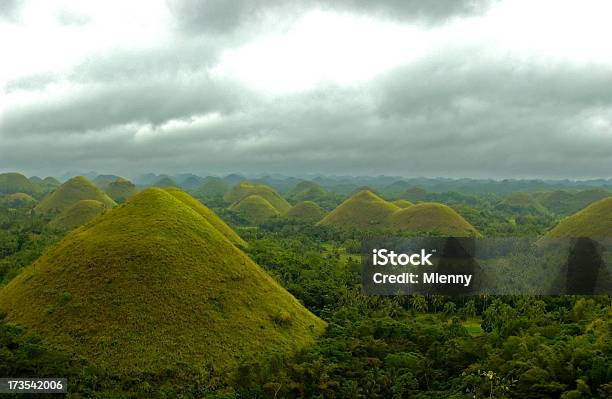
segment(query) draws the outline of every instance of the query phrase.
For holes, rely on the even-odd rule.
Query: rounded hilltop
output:
[[[169,367],[178,365],[198,367],[213,361],[218,370],[234,369],[243,355],[268,351],[293,352],[311,344],[326,324],[312,314],[198,212],[169,192],[158,188],[150,188],[80,228],[70,233],[56,246],[27,268],[4,288],[0,297],[0,306],[9,321],[26,327],[39,335],[52,346],[81,356],[93,366],[120,374],[142,372],[161,373]]]
[[[14,193],[4,196],[0,196],[0,204],[3,204],[11,208],[30,208],[34,206],[37,202],[33,197],[27,194],[23,193]]]
[[[399,200],[392,201],[392,203],[402,209],[410,207],[414,205],[413,203],[407,200],[403,199],[397,199]]]
[[[607,197],[596,202],[576,213],[563,219],[544,236],[548,237],[612,237],[612,197]]]
[[[49,227],[61,230],[70,230],[84,225],[98,216],[104,213],[108,208],[102,203],[96,200],[81,200],[76,203],[62,212],[49,222]]]
[[[446,205],[438,203],[420,203],[400,210],[389,217],[388,225],[391,230],[414,233],[432,233],[438,235],[459,237],[470,236],[478,236],[479,234],[475,228],[454,210]]]
[[[299,220],[309,222],[316,222],[321,220],[325,217],[326,213],[324,209],[314,202],[310,201],[303,201],[293,206],[284,216],[290,219]]]
[[[390,215],[401,209],[397,206],[388,202],[372,192],[365,190],[357,193],[345,201],[324,217],[319,223],[319,225],[336,227],[342,229],[347,229],[351,228],[362,229],[382,228],[386,227],[386,222]]]
[[[247,197],[253,195],[259,196],[264,199],[280,214],[286,213],[292,206],[274,189],[266,185],[243,181],[234,186],[224,197],[227,202],[235,205]]]
[[[126,179],[122,178],[119,178],[115,180],[108,183],[105,191],[109,197],[113,199],[116,203],[122,203],[137,193],[138,191],[137,187],[133,183]]]
[[[261,223],[273,217],[281,215],[280,213],[271,203],[261,196],[257,195],[248,195],[248,196],[240,200],[231,206],[230,210],[236,212],[253,224],[257,224]]]
[[[65,182],[53,192],[49,194],[35,207],[35,211],[43,213],[50,213],[61,212],[67,209],[81,200],[95,200],[100,202],[106,207],[111,208],[117,204],[106,194],[102,191],[92,182],[88,179],[82,176],[77,176]]]
[[[2,173],[0,176],[0,194],[5,194],[24,193],[30,195],[36,193],[36,187],[28,178],[23,175],[19,173]]]

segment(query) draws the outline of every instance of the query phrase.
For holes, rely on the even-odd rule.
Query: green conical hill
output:
[[[305,221],[312,222],[316,222],[321,220],[325,217],[326,213],[324,209],[317,204],[311,201],[305,201],[297,204],[292,207],[285,215],[287,218],[292,219]]]
[[[375,229],[384,228],[386,221],[390,215],[400,210],[398,206],[386,201],[370,191],[361,191],[345,201],[328,214],[319,224],[324,226],[328,225],[343,229],[347,228],[368,229],[374,228]]]
[[[84,225],[98,216],[104,213],[108,208],[102,203],[96,200],[81,200],[76,203],[62,212],[52,220],[49,224],[50,227],[62,230],[71,230]]]
[[[235,204],[247,197],[251,195],[256,195],[262,197],[274,207],[278,213],[286,213],[292,206],[277,192],[272,188],[266,185],[249,182],[244,181],[238,184],[231,189],[224,197],[227,202]]]
[[[313,315],[238,248],[233,245],[197,212],[163,189],[147,189],[83,227],[70,233],[56,246],[10,281],[0,296],[0,309],[6,313],[6,319],[38,334],[53,347],[76,354],[95,366],[119,375],[144,372],[161,373],[169,369],[187,366],[196,367],[213,363],[218,371],[233,367],[245,354],[272,351],[292,352],[309,345],[324,328],[324,322]]]
[[[199,186],[195,191],[199,195],[203,198],[212,198],[223,197],[229,191],[229,187],[221,178],[209,176],[204,179],[204,183]]]
[[[32,207],[38,202],[34,198],[27,194],[23,193],[15,193],[4,196],[0,196],[0,203],[5,205],[11,208],[27,208]]]
[[[443,204],[435,203],[420,203],[401,210],[390,216],[388,223],[390,229],[406,232],[419,233],[431,233],[444,236],[462,237],[467,236],[478,236],[479,234],[475,228],[453,209]]]
[[[600,200],[592,204],[580,211],[562,220],[552,229],[545,235],[548,237],[612,237],[612,197],[608,197]]]
[[[279,214],[281,213],[264,198],[258,195],[249,195],[231,206],[230,210],[237,212],[246,219],[251,222],[257,224],[261,223],[273,217],[281,215]]]
[[[244,247],[247,245],[245,241],[219,217],[195,198],[180,189],[174,188],[169,188],[164,190],[169,193],[196,212],[201,216],[232,243],[239,246]]]
[[[134,195],[139,191],[134,184],[128,180],[121,178],[116,180],[111,182],[107,184],[106,192],[114,201],[118,203],[122,203]]]
[[[31,194],[35,193],[36,189],[35,185],[26,177],[19,173],[2,173],[0,176],[0,194],[5,194],[22,193]]]
[[[155,182],[152,186],[156,187],[165,188],[170,188],[175,187],[173,188],[178,188],[179,186],[174,180],[169,177],[163,177],[155,181]]]
[[[90,200],[95,200],[100,202],[109,208],[117,204],[89,180],[82,176],[77,176],[67,181],[54,191],[48,195],[36,206],[35,210],[42,213],[51,212],[60,212],[67,209],[81,200],[89,199]]]
[[[399,200],[392,201],[392,203],[402,209],[410,207],[414,205],[413,203],[407,200],[403,199],[397,199]]]

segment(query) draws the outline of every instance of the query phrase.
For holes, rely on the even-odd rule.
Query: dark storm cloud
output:
[[[197,0],[167,0],[170,9],[174,14],[180,26],[190,32],[212,32],[217,33],[230,32],[248,22],[253,22],[259,20],[270,13],[277,13],[276,17],[271,18],[271,22],[281,24],[292,18],[297,14],[312,8],[332,9],[338,11],[343,11],[406,21],[417,21],[429,24],[444,22],[449,18],[482,13],[495,0],[385,0],[381,1],[361,0],[316,0],[312,1],[298,0],[209,0],[205,1]]]

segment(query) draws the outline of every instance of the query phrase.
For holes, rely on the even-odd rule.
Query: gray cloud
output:
[[[245,18],[236,10],[219,20],[216,35],[183,34],[172,45],[153,50],[115,51],[92,58],[69,71],[12,80],[4,85],[6,93],[36,93],[41,97],[24,104],[7,104],[0,122],[0,169],[15,169],[44,175],[78,169],[132,175],[147,171],[214,173],[233,171],[256,172],[366,174],[398,174],[408,176],[537,177],[610,177],[612,154],[612,68],[603,65],[516,59],[465,48],[444,49],[366,82],[347,87],[328,84],[301,93],[265,95],[240,84],[211,75],[210,68],[217,64],[221,50],[241,38],[220,33],[228,26],[239,24],[254,11],[249,8]],[[56,85],[69,87],[67,94],[50,95],[45,91]],[[371,6],[355,1],[349,4],[355,9]],[[219,3],[216,13],[229,12]],[[394,10],[401,15],[399,1]]]
[[[482,13],[494,0],[384,0],[380,1],[362,0],[316,0],[312,1],[296,0],[235,0],[231,1],[217,0],[167,0],[168,6],[175,16],[180,27],[190,32],[204,32],[221,33],[230,32],[246,24],[259,22],[270,13],[278,15],[269,19],[273,24],[283,24],[309,9],[317,8],[364,14],[404,21],[415,21],[429,24],[444,22],[449,18]]]
[[[0,2],[0,20],[4,19],[11,21],[15,21],[18,15],[19,9],[19,4],[18,0],[4,0]]]

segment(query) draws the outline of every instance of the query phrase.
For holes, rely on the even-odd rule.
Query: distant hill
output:
[[[612,192],[602,189],[588,189],[590,190],[570,191],[559,190],[543,193],[540,196],[540,202],[549,210],[559,215],[570,215],[601,199],[611,196]]]
[[[117,203],[122,203],[137,193],[138,191],[137,187],[133,183],[128,180],[121,178],[117,179],[117,180],[110,182],[105,190],[108,195]]]
[[[324,209],[314,202],[310,201],[306,201],[295,204],[285,215],[289,219],[299,220],[309,222],[317,222],[323,219],[327,213]]]
[[[223,179],[216,177],[209,176],[204,179],[202,184],[196,189],[193,191],[198,195],[205,199],[212,198],[221,198],[228,193],[230,189]]]
[[[241,182],[234,186],[224,197],[227,202],[234,204],[249,196],[254,195],[260,196],[270,203],[277,212],[281,214],[287,212],[292,206],[277,192],[272,188],[265,185],[248,182]]]
[[[246,247],[246,242],[218,216],[195,198],[180,189],[174,188],[167,188],[165,191],[169,193],[196,212],[232,243],[241,247]]]
[[[495,206],[496,209],[502,211],[514,214],[540,214],[547,213],[546,208],[537,201],[533,196],[528,193],[522,192],[516,192],[510,194],[507,196]]]
[[[76,203],[62,212],[49,222],[49,227],[68,231],[84,225],[98,216],[104,213],[108,208],[102,203],[96,200],[81,200]]]
[[[414,205],[413,203],[407,200],[403,199],[397,199],[399,200],[392,201],[392,203],[402,209],[407,208]]]
[[[36,206],[35,210],[42,213],[55,212],[60,212],[67,209],[81,200],[89,199],[90,200],[95,200],[100,202],[109,208],[117,205],[111,198],[97,187],[94,183],[82,176],[78,176],[67,181],[47,196]]]
[[[445,205],[437,203],[420,203],[401,210],[390,216],[388,223],[390,229],[406,232],[417,233],[433,233],[438,235],[459,237],[480,235],[475,228],[453,209]]]
[[[16,193],[0,196],[0,204],[4,205],[10,208],[30,208],[35,206],[37,202],[34,198],[27,194],[23,193]]]
[[[123,179],[122,177],[110,174],[106,174],[104,175],[100,175],[96,176],[93,180],[94,184],[104,191],[108,188],[109,184],[113,182],[118,180]]]
[[[169,188],[174,187],[178,188],[179,186],[174,180],[169,177],[161,177],[161,178],[155,181],[152,185],[152,186],[162,188]]]
[[[612,197],[608,197],[600,200],[592,204],[580,211],[562,220],[552,229],[546,235],[546,237],[612,237]]]
[[[0,296],[0,309],[6,313],[6,320],[20,325],[41,336],[50,346],[76,354],[97,368],[119,375],[131,375],[144,370],[156,374],[167,371],[169,367],[198,367],[213,363],[220,376],[228,376],[244,355],[265,352],[294,352],[314,342],[315,336],[324,330],[324,322],[313,315],[252,260],[232,244],[201,215],[165,190],[153,188],[144,191],[83,227],[68,234],[61,242],[24,270],[4,287]]]
[[[385,228],[387,220],[389,216],[401,208],[383,199],[370,191],[361,191],[348,199],[341,204],[321,220],[319,224],[325,226],[333,226],[339,228],[374,229]]]
[[[28,178],[23,175],[19,173],[2,173],[0,176],[0,194],[4,194],[25,193],[30,195],[36,193],[36,187]]]
[[[250,222],[257,224],[261,223],[273,217],[280,215],[280,212],[268,201],[260,195],[249,195],[233,204],[229,209],[238,213]]]
[[[426,190],[420,187],[410,187],[405,190],[400,196],[402,199],[406,199],[412,202],[422,201],[426,201],[427,192]]]

